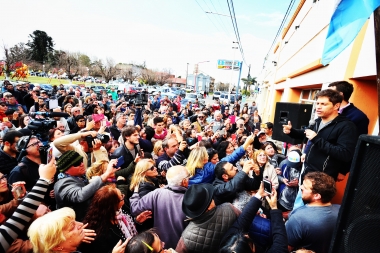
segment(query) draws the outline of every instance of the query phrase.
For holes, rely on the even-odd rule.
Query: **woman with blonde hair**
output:
[[[133,174],[130,185],[129,189],[133,192],[136,186],[137,188],[138,186],[138,191],[140,198],[159,187],[158,182],[156,178],[158,175],[157,169],[155,165],[155,162],[151,159],[142,159],[136,164],[134,173]]]
[[[159,156],[163,155],[164,153],[164,151],[162,146],[162,142],[163,141],[159,140],[155,142],[153,149],[152,156],[154,160],[157,160]]]
[[[73,209],[65,207],[43,215],[34,221],[29,228],[28,232],[28,236],[33,248],[33,252],[46,253],[53,253],[60,252],[64,253],[75,252],[78,246],[83,242],[89,243],[94,240],[91,236],[95,236],[94,230],[85,229],[86,225],[75,220],[75,213]]]
[[[99,160],[101,161],[97,161],[93,163],[92,163],[91,167],[88,168],[86,172],[86,176],[91,182],[91,180],[94,176],[98,176],[102,174],[103,174],[106,169],[108,165],[109,161],[105,160]]]
[[[206,183],[211,183],[215,180],[215,176],[214,172],[216,164],[219,163],[219,156],[217,151],[211,148],[206,150],[203,146],[203,151],[201,146],[192,150],[188,158],[186,167],[192,177],[189,180],[189,185],[195,184]],[[244,154],[247,149],[253,142],[254,138],[253,135],[248,137],[243,145],[238,148],[229,155],[222,158],[221,161],[225,161],[234,164],[239,161]],[[203,153],[206,152],[207,156]],[[204,158],[207,157],[207,160]]]
[[[190,175],[190,177],[193,177],[195,175],[197,167],[203,169],[204,165],[208,163],[208,159],[209,159],[207,151],[205,147],[195,147],[190,153],[189,158],[188,156],[186,167]]]
[[[64,108],[63,112],[69,114],[71,117],[72,115],[71,110],[73,107],[74,106],[70,103],[69,103],[65,105]]]
[[[255,163],[259,165],[260,170],[259,174],[255,175],[258,176],[262,175],[263,178],[267,178],[272,184],[272,188],[273,186],[276,190],[277,189],[279,185],[278,178],[276,171],[273,165],[270,164],[268,157],[265,152],[264,150],[260,149],[253,154],[253,159]]]

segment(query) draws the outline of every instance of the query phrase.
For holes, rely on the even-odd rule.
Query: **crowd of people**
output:
[[[135,105],[114,89],[99,95],[90,89],[55,87],[51,94],[36,85],[20,84],[15,87],[5,80],[3,96],[0,102],[0,224],[0,252],[105,252],[119,253],[162,252],[277,252],[328,252],[340,205],[330,203],[336,192],[335,181],[348,172],[356,141],[353,137],[364,132],[362,112],[348,102],[351,86],[346,82],[332,83],[331,88],[318,93],[316,107],[318,118],[315,124],[306,130],[294,129],[290,122],[282,127],[284,133],[305,140],[305,149],[300,145],[290,146],[272,138],[274,123],[262,122],[256,102],[244,103],[237,101],[232,105],[223,100],[202,106],[198,102],[181,105],[179,96],[172,100],[159,93],[146,103]],[[42,129],[40,122],[55,121],[48,129]],[[360,119],[356,122],[347,115],[347,108]]]

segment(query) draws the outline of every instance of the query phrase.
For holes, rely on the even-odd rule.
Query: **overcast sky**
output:
[[[86,53],[91,59],[95,57],[103,59],[110,57],[116,62],[141,64],[145,61],[148,68],[157,70],[170,69],[174,75],[185,77],[187,64],[189,62],[189,73],[193,72],[194,66],[197,62],[210,61],[199,65],[200,70],[221,81],[229,82],[238,78],[237,73],[232,76],[230,71],[217,69],[217,59],[242,60],[240,52],[232,49],[233,41],[236,41],[230,17],[204,13],[208,11],[229,15],[227,0],[74,0],[57,1],[41,0],[17,0],[2,0],[1,7],[3,11],[1,16],[2,28],[0,32],[0,43],[10,47],[19,42],[27,42],[29,34],[36,30],[43,30],[54,39],[55,49]],[[252,64],[251,76],[257,76],[262,66],[264,58],[271,45],[291,0],[234,0],[234,7],[243,50],[247,64]],[[248,65],[243,64],[242,77],[246,77],[248,72]],[[0,51],[0,59],[4,53]],[[293,9],[298,5],[297,0]]]

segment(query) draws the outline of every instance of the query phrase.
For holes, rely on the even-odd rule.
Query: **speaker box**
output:
[[[361,135],[357,144],[350,171],[349,177],[340,209],[335,230],[332,239],[329,252],[334,253],[380,252],[380,238],[379,234],[380,222],[380,171],[379,167],[380,161],[380,136]]]
[[[272,138],[275,140],[293,144],[301,144],[303,141],[303,139],[294,139],[283,133],[283,129],[282,125],[286,124],[291,120],[292,127],[296,129],[300,129],[303,127],[309,126],[309,122],[311,117],[312,109],[312,104],[287,103],[283,102],[277,102],[276,105]]]

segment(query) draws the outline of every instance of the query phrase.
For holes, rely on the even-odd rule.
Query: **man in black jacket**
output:
[[[261,176],[256,176],[253,178],[249,178],[248,173],[252,170],[259,170],[258,166],[254,164],[253,160],[249,160],[244,163],[242,171],[240,171],[230,163],[226,162],[220,162],[216,165],[215,170],[215,174],[216,178],[213,183],[215,189],[214,194],[214,198],[216,205],[219,205],[226,202],[232,202],[236,198],[238,193],[244,190],[255,190],[259,189],[262,179],[262,173],[260,173]]]
[[[309,172],[317,171],[324,172],[337,180],[338,173],[346,168],[347,164],[351,162],[353,157],[356,141],[356,128],[353,122],[338,113],[342,100],[342,96],[336,90],[327,89],[319,92],[316,96],[317,101],[316,106],[316,113],[319,117],[309,129],[293,129],[290,120],[287,125],[283,125],[283,132],[294,138],[301,139],[305,137],[311,142],[311,146],[306,156],[304,164],[305,169],[303,175]]]
[[[3,146],[0,150],[0,161],[1,167],[0,172],[5,175],[9,175],[9,174],[14,167],[18,165],[17,159],[19,154],[17,151],[16,146],[19,139],[23,136],[21,132],[15,131],[9,131],[4,135],[3,140]]]
[[[116,159],[122,156],[124,157],[124,164],[120,167],[123,168],[127,168],[130,163],[134,161],[137,155],[141,155],[141,150],[139,146],[139,134],[138,129],[134,126],[126,126],[122,131],[122,136],[124,140],[125,141],[123,145],[116,149],[111,157],[112,159]]]

